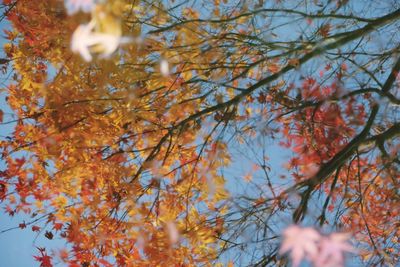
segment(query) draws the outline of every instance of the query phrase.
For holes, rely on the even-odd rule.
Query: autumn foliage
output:
[[[10,25],[4,29],[4,57],[1,61],[3,74],[9,77],[1,92],[7,104],[0,112],[1,127],[11,127],[12,131],[1,137],[0,206],[7,215],[26,214],[27,220],[16,226],[19,230],[36,232],[49,240],[49,248],[38,247],[37,254],[32,260],[45,267],[58,263],[64,266],[271,266],[308,259],[318,266],[341,266],[344,262],[344,252],[351,252],[358,262],[367,266],[393,266],[399,262],[400,210],[399,158],[400,114],[399,44],[400,4],[351,0],[317,1],[290,0],[262,1],[138,1],[6,0],[1,5],[3,17]],[[54,237],[65,239],[65,249],[56,252],[50,248]],[[294,236],[305,230],[307,249],[296,246]],[[293,227],[283,232],[291,223],[306,224],[320,229]],[[352,235],[352,245],[346,241]]]

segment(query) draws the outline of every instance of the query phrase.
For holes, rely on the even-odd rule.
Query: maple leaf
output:
[[[41,255],[39,256],[34,256],[34,259],[39,262],[40,262],[40,267],[51,267],[54,265],[51,262],[52,257],[48,256],[44,248],[37,247]]]
[[[53,229],[57,231],[58,231],[62,229],[63,225],[62,223],[54,223]]]
[[[284,254],[290,251],[290,255],[293,262],[293,267],[299,266],[300,262],[305,258],[313,258],[317,256],[318,250],[318,242],[321,237],[317,231],[312,228],[304,228],[294,225],[287,228],[283,233],[283,241],[279,253]]]
[[[14,216],[15,214],[15,210],[14,210],[8,205],[3,209],[5,209],[7,213],[11,216]]]
[[[39,232],[40,231],[40,227],[38,226],[34,226],[36,225],[32,226],[32,231],[35,232]]]
[[[64,262],[66,262],[68,259],[69,255],[68,250],[64,249],[61,249],[59,252],[59,258]]]
[[[52,232],[50,231],[46,231],[45,236],[47,238],[50,240],[53,239],[54,236]]]
[[[328,23],[324,25],[323,25],[319,28],[318,33],[319,34],[323,37],[328,37],[331,29],[331,25]]]
[[[7,190],[7,186],[5,182],[1,181],[0,182],[0,200],[3,200],[5,198]]]
[[[344,266],[344,252],[355,252],[352,246],[347,242],[349,235],[344,233],[334,233],[327,237],[322,237],[319,244],[320,248],[319,252],[315,256],[312,260],[315,266],[324,266],[337,267]]]
[[[269,70],[272,74],[276,73],[280,70],[280,66],[278,64],[271,62],[271,63],[267,65],[267,66],[268,72]]]
[[[261,103],[266,103],[266,96],[262,91],[257,98],[258,102]]]

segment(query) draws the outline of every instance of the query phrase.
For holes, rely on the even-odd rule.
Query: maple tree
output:
[[[356,0],[196,1],[152,1],[4,0],[0,8],[12,27],[3,31],[8,42],[3,46],[6,57],[0,61],[3,72],[11,77],[3,90],[13,114],[0,112],[1,125],[13,125],[13,132],[0,140],[0,152],[5,166],[0,173],[0,199],[3,210],[10,215],[24,213],[32,217],[15,228],[29,229],[51,240],[56,236],[65,239],[68,244],[65,250],[51,253],[44,248],[38,248],[40,254],[33,259],[45,267],[59,261],[67,266],[184,266],[253,265],[260,266],[285,264],[287,259],[279,255],[280,234],[288,224],[302,222],[334,230],[348,231],[353,234],[361,261],[368,265],[394,265],[399,261],[400,211],[399,171],[400,125],[399,121],[400,21],[400,4],[396,1],[361,2]],[[343,253],[352,251],[341,233],[321,236],[316,230],[292,228],[284,232],[304,236],[307,247],[298,247],[294,237],[282,245],[281,254],[291,250],[294,266],[306,255],[322,265],[333,258],[333,266],[343,264]],[[278,164],[274,163],[279,157],[274,146],[284,153]],[[318,249],[322,250],[319,260],[313,256]]]

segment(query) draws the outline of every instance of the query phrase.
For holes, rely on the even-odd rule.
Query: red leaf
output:
[[[50,231],[46,231],[45,236],[47,238],[50,240],[52,240],[54,236],[52,232]]]
[[[43,248],[37,247],[41,255],[39,256],[34,256],[34,259],[39,262],[40,262],[40,267],[53,267],[51,260],[52,258],[46,254],[48,253],[45,252],[45,248]]]
[[[264,93],[262,91],[257,98],[258,102],[261,103],[266,103],[266,97]]]
[[[329,24],[330,23],[326,24],[320,27],[320,30],[319,28],[318,32],[322,37],[328,37],[331,29],[331,25]]]
[[[62,229],[63,225],[62,223],[55,223],[53,227],[53,229],[57,231]]]
[[[14,216],[15,214],[15,210],[14,210],[9,206],[7,205],[5,208],[6,212],[11,216]]]
[[[0,201],[4,199],[6,196],[7,190],[7,186],[5,182],[1,181],[0,182]]]

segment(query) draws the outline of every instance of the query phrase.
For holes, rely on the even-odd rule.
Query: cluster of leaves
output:
[[[313,266],[343,266],[344,262],[344,252],[354,252],[351,246],[345,240],[349,237],[345,234],[341,233],[334,233],[328,236],[321,236],[317,231],[312,228],[301,228],[297,226],[291,226],[282,233],[284,237],[280,253],[290,252],[294,267],[297,267],[303,259],[307,259],[313,263]]]
[[[226,263],[266,265],[284,261],[278,254],[278,236],[287,222],[307,220],[325,227],[342,228],[353,232],[361,248],[362,260],[371,264],[395,264],[399,254],[399,171],[400,126],[398,112],[399,32],[400,7],[398,3],[377,6],[356,1],[257,1],[186,1],[180,2],[111,0],[107,1],[66,1],[66,9],[63,1],[3,0],[4,15],[13,27],[5,31],[8,42],[4,48],[13,75],[6,88],[7,102],[14,114],[5,114],[2,124],[13,124],[13,133],[0,140],[0,152],[6,167],[0,172],[0,199],[6,213],[12,215],[23,212],[32,216],[32,220],[19,224],[51,239],[56,236],[66,239],[69,248],[53,255],[56,260],[72,266],[175,266],[214,265]],[[287,170],[273,167],[267,155],[271,142],[291,154],[282,160]],[[35,259],[48,267],[50,258],[43,248]],[[247,173],[233,172],[240,162],[253,166]],[[235,182],[249,190],[234,190]],[[365,17],[354,16],[360,8]]]

